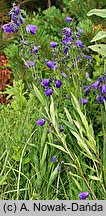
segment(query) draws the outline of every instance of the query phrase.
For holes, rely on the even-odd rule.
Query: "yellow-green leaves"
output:
[[[87,120],[86,117],[81,110],[80,106],[78,101],[72,93],[71,94],[72,96],[73,112],[75,111],[74,120],[68,110],[65,108],[64,108],[68,121],[69,121],[67,125],[68,127],[68,124],[72,126],[71,127],[69,127],[70,131],[76,139],[78,144],[83,152],[84,154],[85,152],[87,156],[93,160],[94,160],[94,154],[96,154],[96,142],[94,138],[93,129],[91,125],[89,125]]]
[[[106,18],[106,9],[94,9],[90,10],[87,14],[87,16],[97,15],[98,16],[104,18]]]
[[[33,84],[34,91],[36,96],[39,100],[43,106],[45,106],[45,102],[44,99],[41,94],[37,87]]]

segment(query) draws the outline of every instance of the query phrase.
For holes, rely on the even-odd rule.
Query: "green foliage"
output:
[[[105,5],[105,0],[99,0],[101,1],[95,0],[71,0],[73,1],[64,0],[64,6],[65,6],[67,10],[71,17],[71,15],[73,15],[80,21],[84,20],[83,19],[87,18],[87,12],[94,8],[96,8],[100,9],[104,7]],[[92,18],[92,21],[96,22],[95,23],[95,24],[99,22],[97,21],[101,22],[102,21],[98,19],[98,20],[94,18]]]
[[[106,9],[92,9],[94,10],[90,10],[87,14],[87,16],[90,16],[94,15],[104,18],[106,18]]]
[[[93,45],[88,47],[90,48],[94,51],[95,51],[104,56],[106,56],[106,45],[100,44],[96,44],[98,45]],[[102,18],[106,18],[106,9],[100,9],[102,10],[95,9],[94,10],[90,10],[87,15],[89,16],[94,15],[96,15],[102,17]],[[106,38],[106,31],[102,31],[98,32],[98,34],[90,41],[93,42],[100,40],[103,40],[101,39]]]
[[[106,38],[106,32],[104,31],[99,31],[95,37],[90,41],[92,42],[96,42],[94,41],[100,40]]]

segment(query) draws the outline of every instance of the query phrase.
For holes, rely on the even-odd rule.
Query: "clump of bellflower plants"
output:
[[[98,180],[101,184],[100,191],[105,191],[104,174],[104,168],[101,163],[95,141],[92,126],[88,124],[86,117],[81,110],[86,109],[89,102],[89,95],[91,91],[97,92],[96,99],[102,105],[106,100],[106,81],[105,74],[97,79],[98,80],[89,84],[89,81],[85,87],[85,79],[88,80],[89,76],[87,72],[92,63],[93,58],[87,52],[87,48],[80,37],[85,31],[74,24],[74,19],[67,16],[66,19],[66,25],[62,30],[62,41],[58,42],[54,40],[50,42],[49,46],[50,50],[50,58],[48,59],[41,55],[41,51],[42,47],[37,45],[37,41],[35,39],[39,28],[34,24],[26,23],[24,22],[26,15],[15,3],[9,14],[11,18],[11,22],[2,26],[5,33],[18,33],[19,37],[17,45],[19,49],[19,54],[22,60],[22,72],[26,80],[25,85],[26,89],[28,88],[29,97],[25,98],[24,94],[21,93],[18,100],[22,100],[22,105],[25,101],[24,107],[27,107],[29,118],[27,124],[30,122],[30,111],[35,119],[31,127],[37,130],[32,131],[26,142],[22,142],[25,144],[20,155],[21,160],[14,156],[14,160],[20,162],[19,167],[17,189],[17,199],[21,197],[19,195],[20,187],[21,169],[23,169],[22,158],[27,155],[31,155],[29,167],[31,166],[27,179],[30,186],[34,188],[31,199],[41,199],[41,194],[48,199],[51,190],[56,186],[56,192],[55,199],[64,198],[60,195],[65,191],[64,199],[70,199],[68,184],[72,194],[76,191],[78,197],[82,200],[84,200],[91,194],[92,198],[95,199],[97,195],[91,186],[90,180]],[[12,105],[13,110],[17,110],[16,101]],[[59,195],[59,183],[62,187],[62,191]],[[32,149],[28,150],[28,144]],[[31,35],[32,41],[28,39]],[[24,131],[25,136],[28,131]],[[79,190],[85,192],[81,192],[78,194]],[[21,85],[18,85],[21,90]],[[91,165],[91,170],[88,169]],[[70,177],[73,183],[70,182]],[[83,188],[83,181],[85,185]],[[56,151],[52,148],[55,147]],[[70,188],[74,185],[73,189]],[[86,177],[86,171],[88,174]],[[30,109],[31,106],[32,112]]]

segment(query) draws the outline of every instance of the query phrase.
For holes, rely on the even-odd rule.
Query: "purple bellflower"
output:
[[[80,34],[79,33],[74,34],[77,35],[75,36],[79,38],[80,36]]]
[[[61,133],[64,132],[64,129],[62,125],[60,125],[59,128],[59,130]]]
[[[45,91],[45,95],[48,97],[52,95],[53,91],[52,88],[47,88]]]
[[[88,103],[88,100],[86,98],[82,98],[80,101],[82,105],[84,105]]]
[[[80,41],[82,40],[76,40],[76,45],[81,48],[84,48],[84,44]]]
[[[59,80],[55,80],[56,88],[60,88],[62,84],[63,83]]]
[[[94,82],[91,86],[95,89],[93,90],[98,90],[100,83],[100,81],[98,81]]]
[[[80,199],[81,200],[85,200],[89,195],[89,193],[87,192],[80,192],[78,195]]]
[[[85,58],[91,60],[92,60],[92,57],[88,55],[84,55]]]
[[[88,81],[89,78],[89,74],[90,73],[86,72],[85,76]]]
[[[4,24],[2,27],[4,31],[4,32],[8,33],[9,31],[9,33],[14,31],[13,30],[11,23],[7,23],[9,24]]]
[[[85,94],[89,94],[90,92],[90,86],[85,86],[84,88],[84,92]]]
[[[55,62],[48,60],[50,61],[46,61],[46,65],[51,69],[53,69],[55,65]]]
[[[78,61],[80,57],[80,56],[79,54],[76,58],[76,61]]]
[[[57,42],[50,42],[50,46],[51,48],[55,48],[58,44]]]
[[[62,29],[62,34],[66,36],[72,36],[72,29],[68,27],[66,27]]]
[[[71,22],[73,20],[69,17],[67,17],[65,18],[66,22]]]
[[[78,32],[79,30],[80,33],[84,33],[84,30],[78,27],[76,28]]]
[[[20,40],[21,43],[25,45],[29,45],[29,42],[28,42],[24,40]]]
[[[98,79],[99,82],[102,82],[103,80],[103,76],[100,76]]]
[[[50,84],[50,79],[43,79],[41,83],[41,84],[44,88],[48,88],[48,87]]]
[[[59,173],[61,171],[61,167],[62,166],[58,165],[57,170]]]
[[[38,27],[34,25],[28,24],[26,27],[27,34],[28,33],[36,34],[36,32],[38,29]]]
[[[43,126],[45,123],[45,119],[41,119],[37,121],[38,126]]]
[[[63,46],[64,44],[68,45],[66,44],[72,44],[73,43],[73,39],[72,38],[68,36],[69,37],[64,38],[62,42]]]
[[[67,54],[68,52],[68,47],[65,47],[64,50],[64,54]]]
[[[56,156],[52,156],[50,159],[50,162],[54,162],[56,160]]]
[[[100,93],[103,94],[105,94],[106,92],[106,86],[103,84],[100,89]]]
[[[38,53],[38,47],[37,46],[33,46],[33,48],[32,52],[34,53]]]
[[[96,100],[101,104],[103,104],[106,99],[104,96],[98,95],[97,94]]]
[[[35,66],[35,62],[28,60],[26,60],[26,68],[28,69],[30,67],[34,67]]]

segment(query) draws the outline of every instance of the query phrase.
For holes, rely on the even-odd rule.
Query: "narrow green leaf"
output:
[[[64,152],[67,153],[67,152],[62,146],[53,144],[54,143],[46,143]]]
[[[87,152],[88,155],[92,156],[92,155],[89,149],[83,139],[81,139],[81,138],[76,132],[72,131],[72,133],[76,138],[79,145],[82,149],[83,151]]]
[[[93,176],[89,175],[89,178],[96,181],[101,181],[101,179],[95,176]]]
[[[40,161],[40,169],[42,169],[42,167],[46,158],[47,152],[47,145],[46,143],[43,151],[42,158]]]
[[[33,84],[33,87],[36,95],[39,100],[43,106],[45,106],[45,102],[40,92],[37,87]]]
[[[67,127],[76,132],[77,132],[77,130],[74,125],[74,124],[69,123],[69,122],[63,119],[60,120],[67,126]]]
[[[78,101],[75,96],[71,93],[71,94],[73,105],[75,108],[80,110],[80,106]]]
[[[54,181],[58,174],[58,173],[57,169],[58,165],[51,174],[48,185],[48,189],[51,184],[52,186],[53,181]]]
[[[73,177],[72,178],[72,179],[76,185],[79,191],[82,191],[82,189],[78,181]]]
[[[87,16],[90,16],[95,15],[99,16],[103,18],[106,18],[106,9],[94,9],[90,10],[87,14]]]
[[[70,171],[71,172],[68,172],[69,175],[77,178],[82,179],[82,177],[77,175],[78,174],[75,174]]]
[[[90,42],[94,42],[98,40],[100,40],[104,38],[106,38],[106,31],[99,31],[97,34]]]
[[[43,133],[41,139],[41,147],[43,147],[44,146],[47,134],[47,124],[45,124],[43,131]]]
[[[70,124],[74,126],[72,118],[68,110],[64,107],[65,112],[68,120],[70,123]]]
[[[51,97],[50,111],[50,113],[53,125],[55,126],[56,125],[55,118],[55,113],[54,106],[53,97]]]

